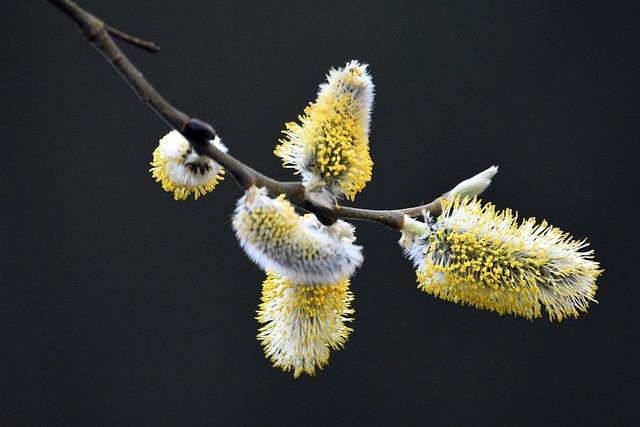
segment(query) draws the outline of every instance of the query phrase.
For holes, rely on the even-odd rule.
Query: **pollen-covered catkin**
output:
[[[224,171],[221,166],[208,157],[198,155],[190,145],[188,140],[177,131],[173,130],[160,140],[159,145],[154,151],[150,171],[157,182],[161,182],[164,190],[168,192],[174,192],[174,200],[186,200],[191,193],[196,200],[201,196],[213,191],[220,180],[223,180]],[[223,144],[218,136],[210,142],[217,148],[225,152],[228,150]]]
[[[292,122],[286,124],[285,137],[276,148],[275,154],[282,158],[283,165],[294,169],[302,175],[302,181],[306,188],[308,197],[317,203],[328,206],[343,198],[354,200],[355,195],[362,190],[371,179],[372,161],[370,157],[368,142],[371,111],[373,103],[374,87],[366,65],[351,60],[344,68],[332,69],[327,76],[327,82],[320,86],[316,102],[309,105],[300,118],[300,124]]]
[[[580,311],[585,312],[590,302],[594,301],[597,277],[602,273],[597,262],[593,261],[593,251],[580,251],[588,244],[584,241],[576,241],[571,236],[544,222],[537,224],[534,219],[528,219],[517,225],[517,218],[510,210],[498,211],[490,204],[482,205],[477,199],[457,198],[452,201],[442,200],[443,211],[436,221],[430,219],[425,234],[400,241],[406,243],[405,252],[415,265],[420,289],[446,300],[466,304],[504,314],[518,315],[530,318],[541,317],[541,307],[545,308],[550,320],[561,320],[569,316],[578,316]]]
[[[263,284],[262,299],[258,312],[257,320],[264,325],[259,330],[258,338],[263,346],[266,356],[273,362],[275,367],[279,367],[286,371],[293,371],[296,378],[303,372],[314,376],[316,368],[322,369],[328,362],[331,350],[342,349],[352,329],[345,324],[353,319],[349,317],[354,312],[350,305],[354,297],[349,289],[349,279],[342,279],[337,282],[318,285],[291,282],[288,278],[272,271],[267,271],[267,277]]]

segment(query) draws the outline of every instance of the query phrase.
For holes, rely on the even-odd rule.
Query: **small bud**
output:
[[[427,230],[427,225],[406,215],[405,214],[403,226],[401,230],[402,236],[399,242],[400,246],[407,252],[416,246],[412,243],[417,239],[422,238]]]
[[[187,123],[184,128],[184,134],[190,139],[194,139],[205,142],[216,138],[216,133],[211,125],[201,120],[195,118],[191,118]]]
[[[168,192],[174,192],[174,200],[185,200],[192,192],[196,200],[201,196],[213,191],[219,181],[223,179],[224,171],[221,166],[208,157],[198,155],[193,149],[187,140],[178,131],[172,130],[160,140],[159,145],[153,152],[153,161],[149,164],[153,166],[150,171],[157,182],[161,182],[164,190]],[[217,135],[210,143],[226,153],[227,149]]]
[[[457,196],[461,198],[467,196],[471,198],[480,194],[485,191],[491,183],[491,181],[498,171],[498,166],[491,166],[491,167],[480,173],[468,179],[461,182],[448,192],[441,197],[448,200],[451,200]]]

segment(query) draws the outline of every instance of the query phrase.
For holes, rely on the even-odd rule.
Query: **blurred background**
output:
[[[357,223],[358,242],[364,246],[365,263],[353,279],[355,327],[344,350],[332,352],[328,366],[314,377],[294,377],[271,366],[255,336],[259,325],[255,319],[264,274],[241,252],[229,223],[240,190],[229,177],[207,198],[177,203],[147,172],[157,142],[168,130],[81,35],[77,25],[46,1],[7,3],[0,18],[1,52],[0,104],[2,119],[0,262],[0,425],[414,425],[636,425],[640,400],[637,204],[640,127],[639,42],[634,2],[468,1],[432,2],[160,1],[144,2],[83,0],[78,3],[116,28],[158,43],[163,50],[155,56],[121,43],[122,48],[156,88],[181,111],[212,123],[234,156],[278,180],[295,179],[272,153],[286,121],[295,120],[315,95],[328,70],[354,59],[369,63],[376,89],[370,141],[374,178],[353,205],[370,208],[401,208],[430,201],[464,179],[496,163],[501,169],[483,198],[526,217],[545,219],[579,239],[588,238],[604,271],[590,312],[560,323],[503,316],[442,301],[418,290],[412,266],[396,243],[400,235],[375,224]]]

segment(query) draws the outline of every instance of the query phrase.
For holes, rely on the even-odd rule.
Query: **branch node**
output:
[[[250,178],[244,182],[242,186],[245,191],[254,186],[255,184],[256,186],[256,179],[254,178]]]
[[[101,34],[107,28],[104,22],[97,20],[96,19],[95,23],[92,23],[93,25],[88,26],[85,31],[86,36],[89,41],[93,40],[97,38],[99,34]]]
[[[124,55],[120,53],[118,53],[114,55],[111,60],[114,64],[120,61],[124,58]]]

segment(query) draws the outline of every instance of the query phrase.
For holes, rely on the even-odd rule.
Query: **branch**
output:
[[[160,51],[160,47],[154,43],[150,41],[143,40],[139,38],[130,35],[110,26],[106,27],[107,32],[113,36],[151,53],[156,53]]]
[[[304,210],[314,213],[323,224],[330,225],[342,218],[375,222],[386,226],[394,230],[400,230],[404,222],[404,215],[419,216],[424,210],[439,214],[441,209],[439,198],[426,205],[404,209],[388,210],[372,210],[338,206],[332,209],[317,205],[305,198],[305,188],[300,182],[280,182],[260,173],[228,154],[219,150],[208,142],[217,135],[211,125],[198,119],[191,118],[167,102],[117,46],[112,36],[116,37],[148,51],[156,52],[160,49],[155,44],[134,37],[115,29],[69,0],[47,0],[71,18],[81,29],[84,36],[99,50],[131,87],[141,100],[147,104],[160,118],[172,128],[176,129],[188,139],[198,154],[208,156],[227,170],[241,188],[246,189],[254,185],[265,187],[273,197],[284,193],[292,204]]]

